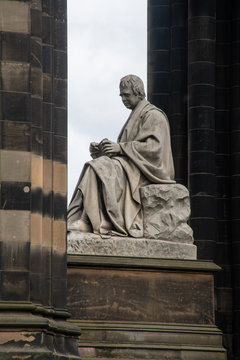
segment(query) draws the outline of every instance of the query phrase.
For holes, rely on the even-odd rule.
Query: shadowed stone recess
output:
[[[159,239],[179,243],[193,243],[193,233],[191,228],[187,224],[190,214],[190,209],[189,192],[182,184],[153,184],[141,188],[140,191],[143,210],[143,219],[144,237],[150,239]]]

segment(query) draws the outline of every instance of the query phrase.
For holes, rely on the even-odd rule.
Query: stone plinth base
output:
[[[178,259],[196,259],[196,246],[192,244],[181,242],[183,243],[175,243],[175,242],[141,238],[124,237],[114,236],[110,238],[104,239],[97,235],[90,233],[81,233],[77,231],[73,231],[68,234],[68,254],[84,255],[97,255],[120,256],[127,256],[138,257],[155,258]]]
[[[222,335],[214,323],[214,290],[213,271],[220,269],[211,262],[184,260],[170,260],[101,256],[72,256],[68,255],[68,287],[67,306],[72,315],[71,322],[80,327],[82,334],[79,340],[79,353],[83,360],[131,359],[192,360],[226,360],[226,352],[222,345]]]

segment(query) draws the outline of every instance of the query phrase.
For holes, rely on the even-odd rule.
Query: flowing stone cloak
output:
[[[70,223],[79,219],[84,208],[90,220],[94,233],[101,234],[116,234],[122,236],[143,237],[143,227],[142,210],[139,189],[142,186],[153,183],[175,183],[174,178],[174,169],[171,149],[169,125],[166,115],[159,109],[154,106],[144,99],[137,106],[131,113],[130,116],[122,129],[118,138],[118,142],[121,148],[121,154],[110,158],[106,156],[102,156],[86,163],[81,174],[70,204],[68,211],[68,221]]]

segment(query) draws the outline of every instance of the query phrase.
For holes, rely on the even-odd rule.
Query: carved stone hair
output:
[[[145,93],[143,81],[137,76],[135,75],[126,75],[128,76],[124,76],[120,81],[120,88],[124,88],[130,86],[131,86],[134,95],[139,95],[139,98],[142,100],[146,95]]]

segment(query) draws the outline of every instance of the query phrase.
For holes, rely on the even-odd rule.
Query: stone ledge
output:
[[[154,258],[177,259],[195,260],[197,253],[196,246],[192,244],[170,242],[170,241],[141,238],[121,237],[114,236],[105,240],[98,235],[90,233],[83,233],[76,231],[71,231],[68,235],[67,243],[68,247],[68,255],[95,255],[114,256],[133,257]]]
[[[218,359],[226,360],[226,351],[222,345],[222,333],[216,326],[212,325],[178,324],[166,324],[158,323],[152,324],[128,322],[109,322],[72,320],[72,322],[82,330],[82,335],[79,339],[79,352],[81,356],[91,354],[96,356],[91,358],[91,360],[99,359],[103,348],[109,351],[112,349],[120,355],[124,352],[131,351],[135,355],[141,351],[142,355],[141,359],[156,359],[156,352],[158,355],[157,359],[183,359],[182,353],[185,353],[184,359]],[[168,357],[171,351],[172,356]]]
[[[183,272],[190,271],[191,273],[195,272],[206,273],[212,273],[216,272],[221,271],[221,268],[213,262],[208,260],[170,259],[149,258],[135,257],[111,256],[92,255],[88,255],[68,254],[67,259],[68,264],[69,268],[72,267],[96,267],[105,268],[106,266],[109,268],[134,268],[162,270],[173,271],[178,271]]]

